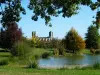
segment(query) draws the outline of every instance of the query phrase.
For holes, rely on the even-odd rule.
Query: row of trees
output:
[[[4,48],[11,49],[12,47],[16,42],[24,40],[25,41],[32,47],[43,48],[54,48],[59,50],[61,54],[61,51],[65,49],[65,51],[73,52],[73,53],[85,48],[92,49],[100,49],[100,38],[99,31],[95,25],[91,25],[88,29],[88,32],[86,34],[86,38],[83,40],[82,38],[74,28],[71,29],[67,34],[64,39],[60,40],[55,38],[53,40],[49,41],[38,41],[40,40],[36,37],[31,39],[32,40],[23,39],[22,36],[22,32],[20,28],[19,29],[17,23],[13,22],[15,23],[10,23],[6,29],[1,28],[0,37],[0,47]]]
[[[87,48],[91,50],[91,49],[94,50],[100,49],[100,39],[99,30],[95,25],[91,25],[88,29],[88,33],[87,31],[86,36],[84,40],[82,38],[73,27],[67,34],[63,40],[64,44],[65,44],[65,48],[69,51],[71,52],[75,52],[85,48]]]

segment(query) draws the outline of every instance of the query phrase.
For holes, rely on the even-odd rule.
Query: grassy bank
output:
[[[12,63],[10,60],[8,65],[1,65],[0,68],[0,75],[100,75],[100,71],[98,68],[97,70],[93,69],[87,69],[89,68],[85,69],[70,69],[72,70],[66,69],[32,69],[24,67],[27,65],[22,63],[23,64],[19,64],[19,61],[16,61],[16,63]],[[52,54],[52,50],[50,49],[42,49],[36,48],[38,49],[33,49],[33,52],[31,53],[34,57],[34,55],[39,55],[40,57],[43,53],[47,52],[51,52]],[[8,60],[11,55],[9,52],[0,52],[0,61],[5,59]]]
[[[80,50],[80,53],[85,54],[92,54],[89,49],[84,49]]]
[[[40,56],[44,53],[47,52],[52,54],[53,50],[52,52],[52,49],[48,49],[38,48],[33,48],[32,55],[36,55]]]
[[[0,68],[0,75],[100,75],[100,70],[45,70],[41,69],[43,70],[35,69],[30,69],[19,67],[11,67],[7,66],[3,66],[1,67]]]

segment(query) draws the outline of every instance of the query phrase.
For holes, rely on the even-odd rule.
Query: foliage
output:
[[[58,17],[60,13],[61,14],[63,14],[61,15],[65,18],[66,17],[71,17],[73,15],[77,14],[80,7],[80,5],[92,6],[91,7],[92,9],[93,5],[96,6],[94,5],[98,6],[95,2],[95,4],[93,4],[92,0],[74,0],[76,1],[72,0],[29,0],[28,8],[33,11],[34,15],[32,17],[33,20],[36,21],[37,21],[39,16],[43,19],[45,19],[45,24],[49,24],[49,26],[51,26],[50,19],[51,21],[51,16],[53,16]],[[17,22],[21,19],[20,14],[20,13],[25,14],[26,14],[25,9],[21,6],[23,5],[21,1],[24,1],[22,0],[0,0],[2,10],[0,13],[2,16],[2,20],[1,20],[4,26],[5,24],[6,26],[6,23],[14,21],[18,21]],[[4,8],[2,8],[3,4],[4,6]],[[10,19],[7,19],[8,18]]]
[[[40,41],[39,40],[37,37],[32,37],[31,41],[30,39],[31,45],[31,47],[35,47],[39,46]]]
[[[94,21],[93,22],[96,26],[97,30],[98,29],[100,28],[100,10],[98,10],[96,14],[96,18],[95,16],[96,20]],[[92,10],[100,9],[100,0],[96,0],[93,4],[92,2],[90,6]]]
[[[60,40],[56,38],[52,39],[50,43],[51,43],[52,48],[58,48],[59,44],[60,44]]]
[[[79,5],[81,4],[82,5],[88,5],[89,6],[92,2],[92,0],[74,0],[76,1],[72,0],[30,0],[30,3],[28,7],[31,11],[32,9],[34,14],[32,18],[32,19],[36,21],[37,21],[39,16],[41,16],[41,18],[45,19],[45,24],[47,24],[51,25],[51,23],[49,21],[51,20],[51,16],[55,16],[56,17],[60,15],[58,14],[63,14],[61,15],[65,18],[66,17],[71,17],[73,15],[77,14],[79,9]]]
[[[24,8],[23,8],[21,4],[21,0],[0,0],[0,1],[4,1],[0,3],[1,11],[0,10],[0,15],[2,15],[1,22],[3,26],[4,27],[8,26],[9,23],[15,22],[19,22],[20,18],[21,20],[20,13],[25,14],[26,13]]]
[[[65,55],[66,53],[66,51],[64,47],[62,46],[60,46],[56,49],[59,51],[59,55]]]
[[[8,65],[8,60],[4,59],[2,60],[0,60],[0,66],[4,65]]]
[[[96,49],[95,54],[100,54],[100,49],[98,50],[97,51]]]
[[[30,62],[28,66],[28,68],[38,68],[38,65],[36,61],[32,61],[34,62]]]
[[[2,48],[6,48],[10,49],[14,43],[20,40],[21,40],[22,36],[22,32],[20,28],[17,27],[19,26],[15,23],[11,23],[7,28],[8,29],[2,30],[4,29],[1,29],[0,36],[0,43]]]
[[[29,45],[27,43],[23,42],[16,42],[13,46],[11,50],[11,54],[14,56],[21,56],[25,57],[28,56],[31,51],[31,49]]]
[[[95,1],[91,0],[29,0],[28,8],[33,11],[34,15],[33,13],[32,20],[37,21],[39,17],[39,16],[43,19],[45,20],[45,24],[49,24],[49,26],[52,26],[51,22],[50,24],[51,16],[53,16],[58,17],[61,13],[62,17],[66,18],[64,17],[70,17],[78,13],[79,8],[80,10],[80,5],[88,6],[93,10],[100,8],[100,1],[98,0]],[[23,0],[0,0],[0,4],[1,10],[0,15],[2,15],[1,23],[2,23],[4,27],[10,22],[19,22],[20,18],[21,20],[20,13],[25,14],[26,14],[25,9],[21,6],[23,6],[22,1]],[[100,26],[100,13],[99,9],[96,16],[96,19],[95,23],[98,29]]]
[[[86,34],[86,47],[90,49],[93,48],[94,49],[98,49],[99,47],[99,33],[97,28],[95,28],[97,27],[92,25],[88,28],[88,32]]]
[[[100,65],[97,61],[93,66],[94,69],[100,69]]]
[[[42,58],[48,58],[50,55],[50,53],[46,52],[42,54]]]
[[[54,38],[51,40],[49,40],[45,41],[47,40],[42,41],[44,40],[39,40],[38,37],[32,37],[32,38],[33,39],[27,40],[28,44],[32,47],[39,48],[46,48],[44,49],[49,48],[57,48],[58,45],[59,47],[59,43],[61,40]]]
[[[90,49],[90,52],[94,54],[95,54],[95,49]]]
[[[54,55],[58,56],[59,54],[59,50],[58,49],[54,49]]]
[[[81,37],[81,35],[80,37],[74,28],[72,28],[67,34],[65,37],[65,41],[66,47],[70,52],[74,51],[73,52],[77,51],[81,49],[84,49],[85,47],[85,42]]]

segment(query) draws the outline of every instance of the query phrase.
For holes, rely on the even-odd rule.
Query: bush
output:
[[[31,51],[31,49],[29,45],[27,43],[23,42],[18,42],[16,43],[15,43],[11,50],[11,54],[14,56],[24,56],[24,57],[28,55]]]
[[[46,52],[42,54],[42,58],[48,58],[50,55],[50,53]]]
[[[96,54],[100,54],[100,50],[96,50],[95,53]]]
[[[31,62],[30,62],[28,66],[28,68],[38,68],[38,63],[35,61]]]
[[[59,47],[57,48],[59,52],[59,55],[65,55],[66,53],[66,51],[62,43],[61,43]]]
[[[34,55],[35,59],[39,59],[41,57],[38,55]]]
[[[95,63],[93,66],[93,69],[100,69],[100,64],[99,63]]]
[[[91,48],[90,51],[91,53],[95,54],[95,49]]]
[[[57,56],[59,55],[59,50],[58,49],[54,49],[54,55],[58,55]]]
[[[3,65],[7,65],[8,64],[8,60],[2,59],[4,60],[0,60],[0,66]]]

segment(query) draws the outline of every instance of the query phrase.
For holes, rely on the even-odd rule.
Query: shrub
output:
[[[93,69],[100,69],[100,65],[97,61],[93,66]]]
[[[64,48],[59,48],[59,55],[66,55],[66,52]]]
[[[59,50],[58,49],[54,49],[54,55],[58,55],[57,56],[59,55]]]
[[[30,62],[28,66],[28,68],[38,68],[38,63],[35,61],[31,62]]]
[[[7,65],[8,64],[8,60],[4,59],[2,60],[0,60],[0,66],[3,65]]]
[[[50,53],[46,52],[42,54],[42,58],[48,58],[50,55]]]
[[[40,56],[38,55],[34,55],[35,59],[39,59]]]
[[[95,54],[95,49],[92,49],[91,47],[90,52],[94,54]]]
[[[31,49],[29,45],[27,43],[23,42],[18,42],[16,43],[15,43],[11,50],[11,54],[14,56],[24,56],[24,57],[28,55],[31,51]]]
[[[61,45],[57,48],[59,52],[59,55],[65,55],[66,53],[66,51],[63,44],[62,43],[58,44]]]
[[[96,54],[100,54],[100,50],[96,50],[95,53]]]

